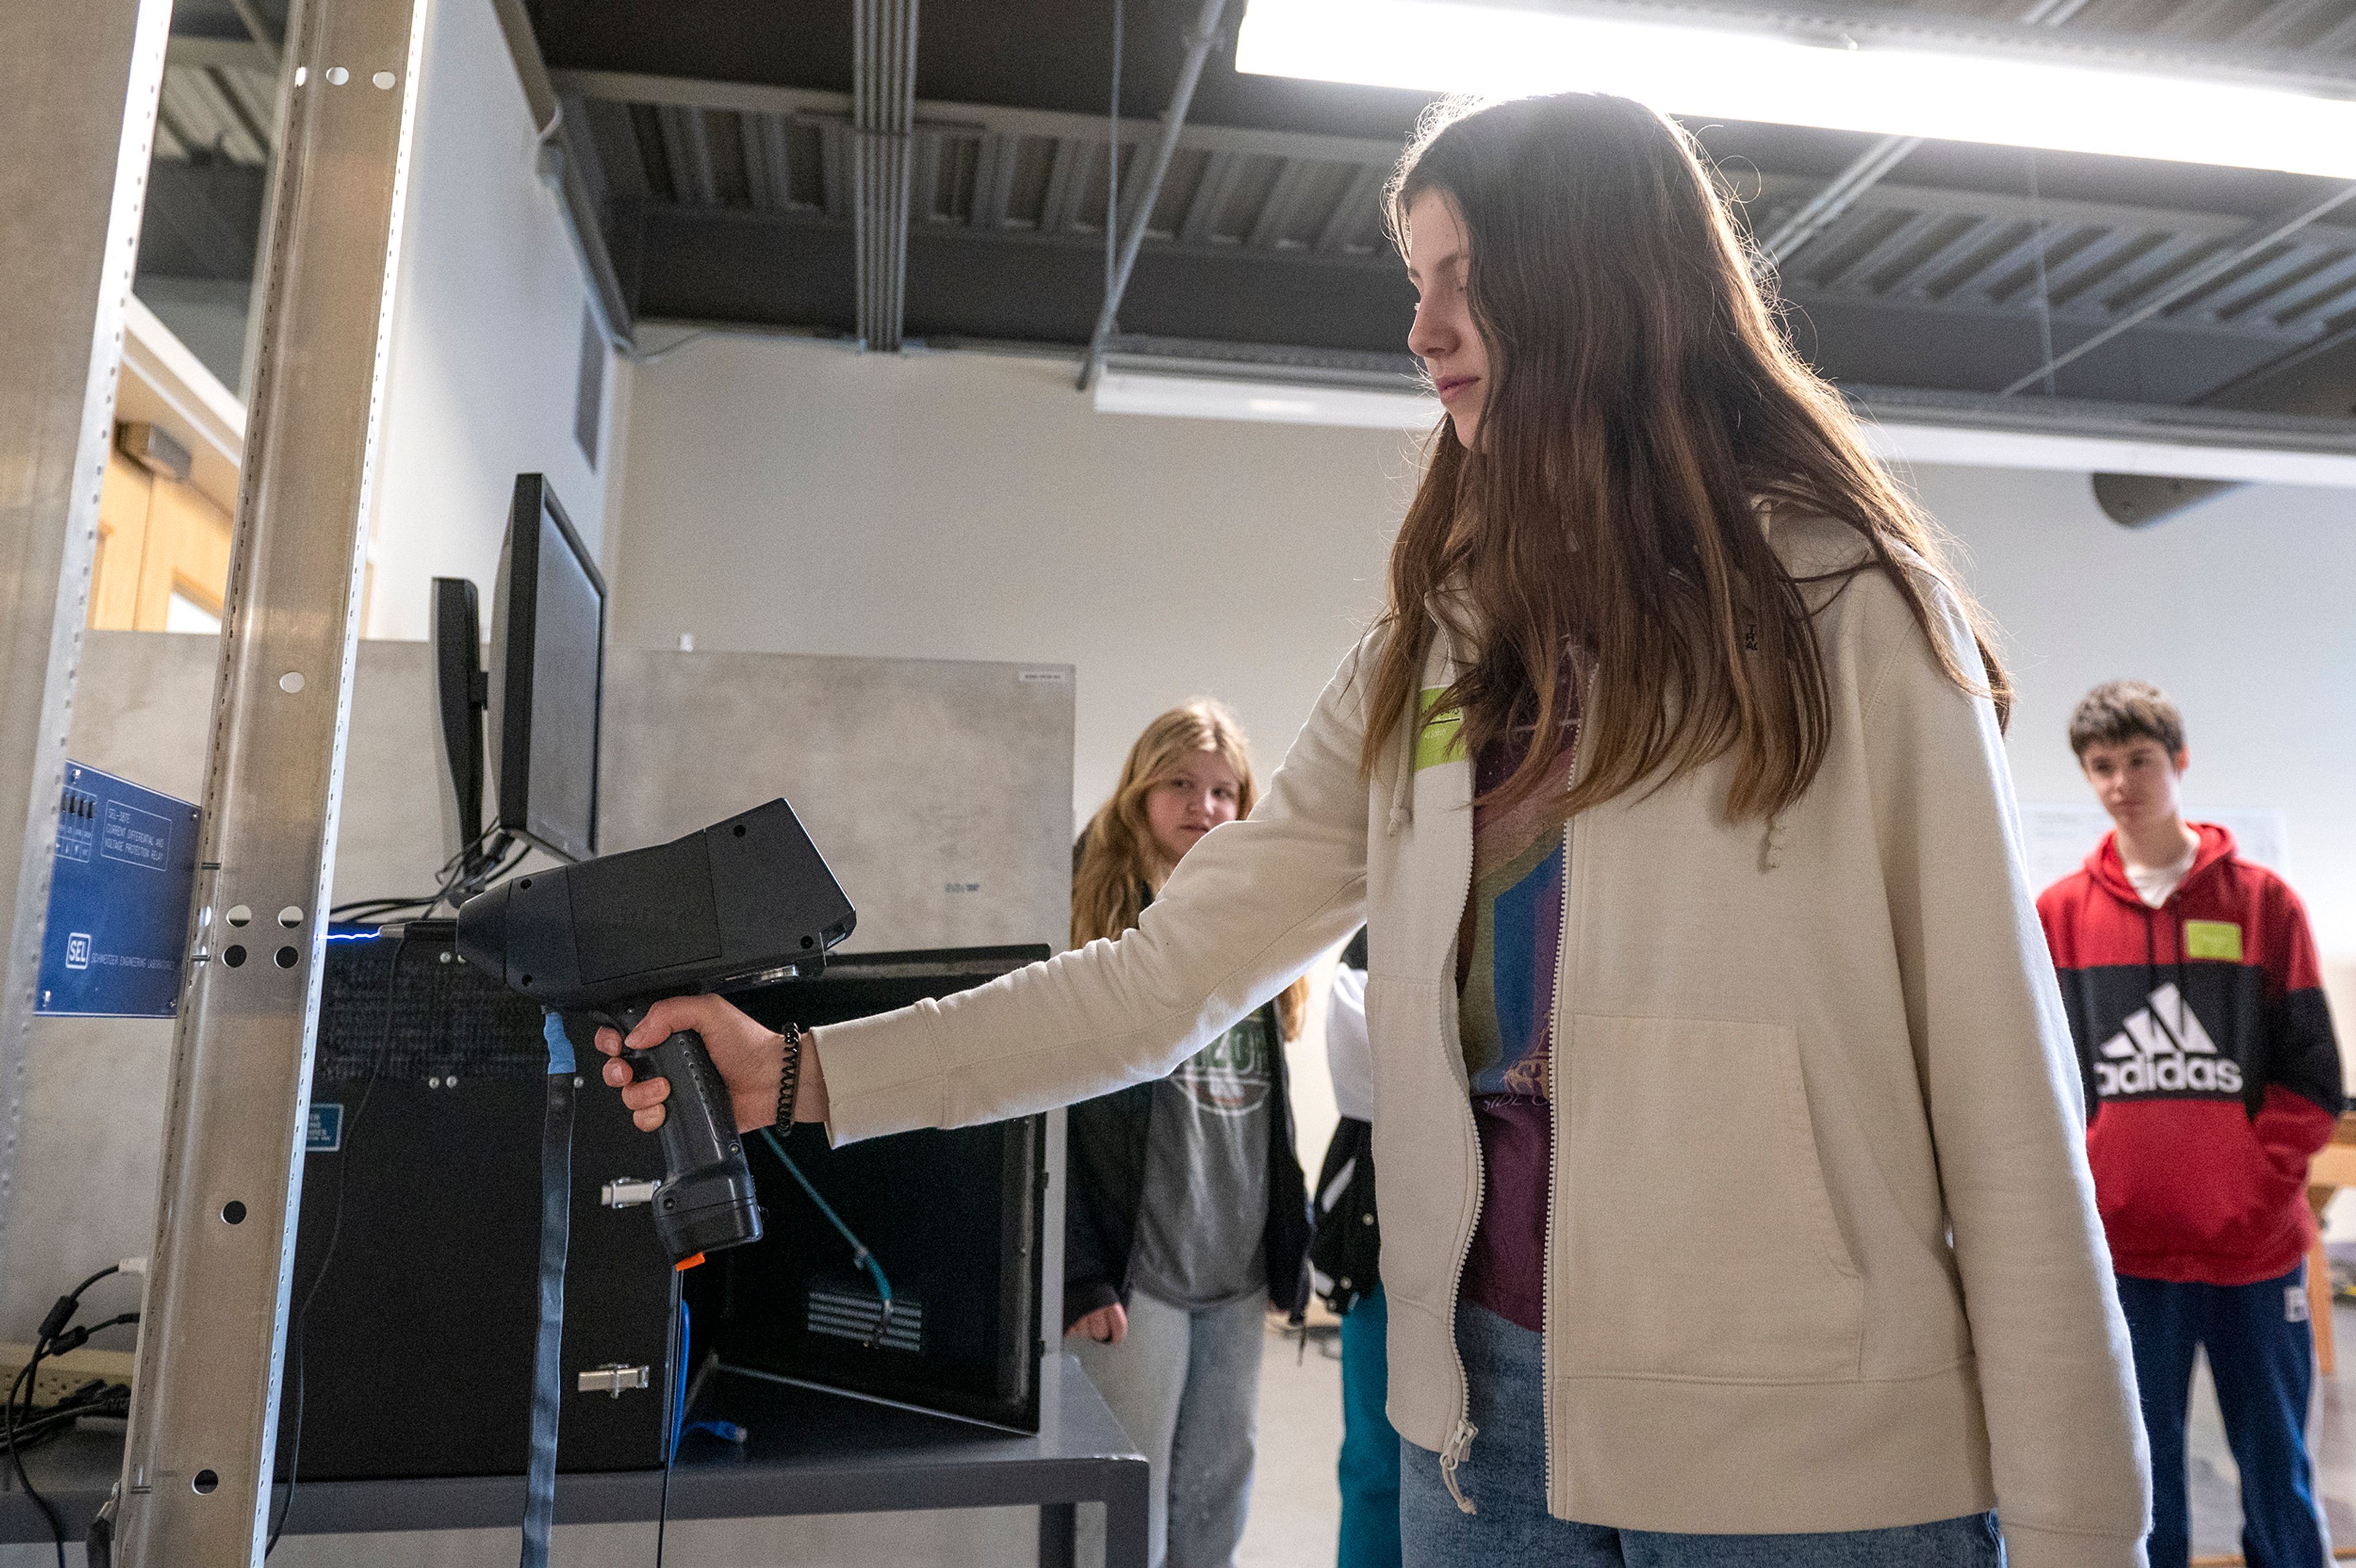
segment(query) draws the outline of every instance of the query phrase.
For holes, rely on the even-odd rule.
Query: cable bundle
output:
[[[330,911],[330,921],[380,924],[397,916],[424,916],[446,903],[453,907],[513,870],[529,852],[530,845],[495,827],[487,829],[444,863],[436,874],[441,879],[434,893],[419,897],[369,899],[337,906]]]
[[[89,1326],[71,1326],[84,1294],[103,1279],[143,1265],[116,1264],[95,1273],[55,1303],[39,1326],[33,1352],[10,1385],[0,1419],[11,1464],[22,1489],[37,1506],[52,1530],[58,1568],[65,1568],[64,1526],[53,1505],[37,1490],[23,1465],[24,1450],[69,1429],[85,1415],[128,1415],[130,1391],[97,1379],[81,1385],[57,1404],[37,1413],[34,1400],[38,1368],[42,1360],[80,1349],[93,1335],[114,1327],[137,1324],[138,1312],[123,1313]]]

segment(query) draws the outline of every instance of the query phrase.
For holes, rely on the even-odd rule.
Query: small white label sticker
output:
[[[1068,684],[1070,671],[1063,669],[1021,670],[1018,678],[1023,683]]]
[[[2305,1285],[2291,1285],[2286,1287],[2286,1321],[2289,1323],[2303,1323],[2310,1320],[2310,1306]]]

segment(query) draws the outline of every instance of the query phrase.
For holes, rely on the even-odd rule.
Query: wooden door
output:
[[[220,617],[225,593],[230,539],[230,516],[190,485],[152,474],[117,453],[111,453],[101,495],[99,538],[88,623],[92,628],[164,630],[173,628],[177,598],[182,624]]]

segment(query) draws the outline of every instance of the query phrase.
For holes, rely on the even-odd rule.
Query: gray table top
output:
[[[694,1433],[682,1441],[670,1480],[667,1512],[679,1520],[1063,1503],[1106,1499],[1132,1490],[1141,1509],[1147,1466],[1071,1356],[1050,1380],[1058,1395],[1033,1437],[747,1375],[723,1372],[706,1381],[690,1419],[722,1416],[748,1429],[742,1445]],[[290,1534],[487,1527],[519,1523],[525,1500],[521,1476],[301,1483],[285,1526]],[[122,1442],[119,1433],[77,1432],[32,1451],[26,1458],[35,1484],[59,1511],[70,1541],[80,1541],[120,1470]],[[662,1505],[662,1472],[648,1471],[561,1475],[555,1511],[560,1523],[651,1521]],[[47,1541],[49,1527],[6,1473],[0,1476],[0,1543]]]

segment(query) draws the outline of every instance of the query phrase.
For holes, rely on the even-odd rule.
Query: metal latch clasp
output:
[[[602,1184],[600,1204],[612,1209],[620,1209],[650,1203],[660,1184],[659,1179],[624,1178]]]
[[[577,1374],[577,1391],[583,1393],[605,1393],[617,1400],[625,1391],[648,1389],[650,1385],[650,1370],[648,1366],[610,1363],[581,1371]]]

